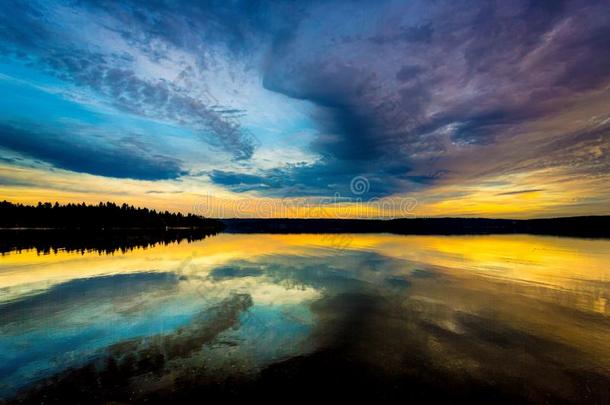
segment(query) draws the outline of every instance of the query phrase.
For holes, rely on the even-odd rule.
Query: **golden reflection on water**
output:
[[[12,252],[0,257],[0,288],[21,287],[26,291],[28,285],[51,285],[73,279],[145,271],[182,271],[195,268],[204,272],[214,267],[245,258],[251,260],[272,255],[323,256],[358,251],[371,251],[392,258],[402,259],[425,266],[429,266],[458,278],[488,277],[504,283],[525,284],[541,288],[578,292],[591,287],[589,283],[599,287],[588,291],[592,296],[577,304],[593,311],[608,315],[608,306],[605,299],[606,283],[610,282],[610,241],[519,235],[481,236],[406,236],[383,234],[304,234],[278,235],[221,234],[212,238],[192,243],[175,243],[110,255],[61,251],[42,256],[33,249],[21,252]]]
[[[248,292],[255,305],[280,306],[309,305],[337,292],[354,292],[354,284],[336,285],[336,277],[356,280],[358,289],[378,295],[391,304],[381,316],[363,315],[371,327],[362,337],[367,343],[362,354],[375,360],[383,357],[386,367],[400,367],[393,363],[396,353],[409,353],[408,344],[419,345],[416,350],[425,352],[436,367],[456,370],[485,380],[495,362],[506,362],[502,373],[529,378],[560,396],[570,397],[575,389],[552,367],[593,370],[610,377],[610,241],[518,235],[488,236],[404,236],[384,234],[293,235],[247,234],[222,234],[197,242],[166,245],[111,255],[61,252],[39,256],[34,250],[0,256],[0,303],[40,293],[71,280],[122,274],[159,273],[176,273],[186,280],[196,280],[196,284],[181,283],[182,292],[192,289],[209,296],[233,291]],[[261,277],[213,278],[214,271],[231,265],[231,272],[260,271]],[[337,316],[318,308],[315,312],[320,324]],[[325,273],[337,276],[331,279],[322,278]],[[323,332],[318,331],[315,338],[323,340]],[[290,276],[280,273],[291,268]]]

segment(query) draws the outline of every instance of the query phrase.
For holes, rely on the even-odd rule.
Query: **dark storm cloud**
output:
[[[514,2],[442,1],[427,4],[422,23],[407,25],[400,18],[408,19],[411,5],[387,7],[382,3],[353,5],[354,15],[360,7],[374,23],[361,29],[373,31],[368,42],[355,39],[339,46],[333,39],[307,29],[304,21],[293,35],[290,46],[283,47],[271,59],[263,81],[266,88],[295,98],[309,100],[321,109],[318,119],[321,134],[311,148],[325,158],[316,165],[292,169],[289,178],[300,178],[300,173],[317,174],[320,186],[363,173],[378,175],[382,180],[376,190],[380,195],[413,189],[412,183],[429,184],[442,177],[443,170],[427,173],[426,167],[429,161],[419,156],[432,156],[436,160],[451,156],[448,145],[482,145],[496,143],[515,133],[524,125],[561,110],[572,102],[572,94],[597,87],[610,83],[610,8],[602,1],[531,1]],[[317,16],[321,32],[333,26],[337,36],[350,29],[342,24],[344,16],[331,13]],[[404,167],[405,171],[396,176],[382,169],[386,165]]]
[[[103,144],[95,143],[74,142],[67,134],[60,135],[42,130],[36,133],[6,125],[0,125],[0,146],[33,158],[39,159],[52,164],[56,167],[78,172],[117,178],[128,178],[144,180],[152,180],[173,179],[187,173],[180,166],[180,161],[171,157],[150,153],[144,150],[129,148],[127,141],[115,144],[107,143]]]
[[[405,189],[432,182],[439,174],[433,174],[429,176],[408,176],[409,168],[391,164],[383,165],[373,168],[369,166],[370,172],[362,172],[349,161],[322,160],[314,164],[298,164],[285,167],[261,171],[260,174],[244,174],[239,172],[215,170],[209,173],[209,178],[216,184],[224,186],[236,192],[258,191],[273,197],[317,196],[345,197],[350,198],[365,198],[382,197],[391,194],[394,189],[401,188]],[[365,179],[366,186],[363,192],[359,190],[354,194],[352,182],[361,177]]]

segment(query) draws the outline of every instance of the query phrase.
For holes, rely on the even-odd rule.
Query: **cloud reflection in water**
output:
[[[353,235],[351,246],[334,249],[323,235],[221,235],[195,244],[161,246],[110,257],[93,255],[8,256],[0,274],[0,288],[11,289],[13,298],[1,305],[3,369],[0,376],[5,394],[32,380],[57,374],[39,388],[23,395],[32,400],[42,395],[70,400],[89,397],[100,401],[115,400],[134,401],[213,394],[232,395],[259,393],[274,385],[279,391],[331,384],[336,393],[349,388],[354,395],[376,394],[444,399],[446,395],[538,401],[548,397],[557,400],[607,399],[610,379],[610,351],[605,343],[610,333],[608,317],[610,241],[520,236],[437,237],[433,236]],[[33,268],[36,280],[20,278],[24,268]],[[17,343],[32,341],[28,336],[36,336],[36,344],[27,349]],[[71,360],[52,363],[61,354],[71,353]],[[28,293],[27,285],[37,286]],[[65,389],[76,384],[78,390]]]

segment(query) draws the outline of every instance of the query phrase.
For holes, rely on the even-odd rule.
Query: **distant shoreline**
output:
[[[223,232],[232,233],[274,233],[278,234],[303,233],[386,233],[410,235],[471,235],[494,234],[523,234],[582,237],[610,238],[610,216],[580,216],[555,218],[514,220],[510,219],[468,218],[406,218],[386,220],[360,219],[259,219],[255,218],[243,219],[237,218],[220,220],[226,225]]]
[[[151,232],[156,233],[186,231],[208,231],[212,233],[266,233],[283,234],[306,233],[318,234],[331,233],[387,233],[409,235],[477,235],[500,234],[530,234],[537,235],[610,238],[610,216],[582,216],[578,217],[568,217],[536,219],[449,218],[411,218],[387,219],[319,219],[273,218],[243,218],[217,219],[207,218],[204,226],[133,226],[129,227],[107,226],[91,227],[87,225],[81,227],[74,224],[68,227],[31,226],[25,227],[0,227],[0,232],[68,232],[88,234],[121,233],[142,233]]]
[[[19,251],[33,248],[44,254],[54,251],[97,251],[101,253],[110,253],[182,241],[194,242],[219,233],[240,234],[327,234],[356,233],[361,234],[386,233],[400,235],[461,236],[474,235],[510,235],[523,234],[544,236],[610,239],[610,216],[582,217],[524,220],[487,219],[481,218],[426,218],[381,220],[359,219],[226,219],[222,220],[206,219],[211,226],[153,227],[77,227],[73,224],[69,227],[26,227],[0,228],[0,255],[13,251]]]

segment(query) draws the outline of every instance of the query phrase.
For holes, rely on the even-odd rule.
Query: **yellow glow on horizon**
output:
[[[505,276],[524,281],[550,284],[560,287],[572,284],[579,279],[610,279],[610,274],[607,264],[610,259],[610,241],[521,235],[473,236],[409,236],[382,234],[219,234],[197,242],[161,245],[146,249],[139,248],[123,253],[116,253],[112,255],[61,251],[45,255],[37,254],[35,250],[8,253],[0,257],[0,289],[44,281],[52,284],[74,278],[78,278],[144,271],[186,271],[192,267],[200,271],[241,259],[254,260],[258,257],[281,254],[301,256],[335,255],[339,251],[376,251],[385,256],[423,263],[442,269],[461,267],[474,271],[488,272],[490,268],[502,270]]]
[[[548,169],[497,177],[475,179],[459,185],[443,182],[420,191],[373,200],[364,200],[358,196],[343,196],[343,200],[304,198],[263,198],[254,194],[242,194],[230,193],[212,186],[191,183],[155,182],[124,179],[110,179],[96,176],[59,171],[50,172],[40,169],[10,169],[0,166],[0,174],[11,175],[17,183],[26,183],[34,178],[43,183],[48,184],[48,188],[13,185],[0,185],[0,198],[15,202],[34,205],[40,201],[95,204],[101,201],[110,201],[161,210],[176,211],[220,218],[243,217],[346,218],[377,218],[467,216],[510,218],[521,218],[588,215],[610,215],[610,174],[588,177],[571,178],[569,174],[557,169]]]

